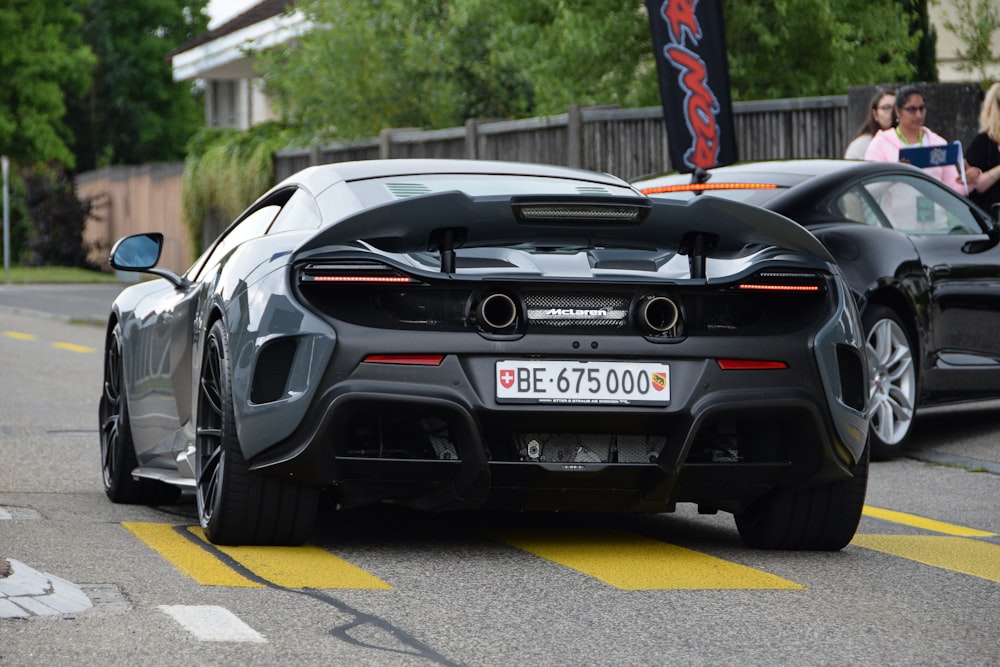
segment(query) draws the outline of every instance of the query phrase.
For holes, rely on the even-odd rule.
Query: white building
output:
[[[271,101],[262,89],[261,81],[254,70],[254,57],[247,52],[250,48],[259,50],[285,42],[300,34],[308,25],[303,15],[292,8],[293,0],[263,0],[249,9],[183,45],[170,54],[173,70],[173,76],[176,81],[200,81],[204,87],[205,112],[206,126],[245,129],[262,122],[276,118]]]

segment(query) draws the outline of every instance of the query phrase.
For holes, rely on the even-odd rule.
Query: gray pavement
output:
[[[1000,400],[963,405],[928,409],[920,412],[911,445],[906,453],[908,457],[934,464],[1000,474],[1000,445],[992,439],[992,424],[1000,408]],[[86,324],[104,325],[114,298],[128,285],[124,283],[99,284],[45,285],[22,285],[0,284],[0,332],[3,328],[3,313],[10,312],[59,319]],[[92,604],[86,594],[73,584],[51,574],[40,572],[16,560],[4,560],[0,555],[0,618],[26,618],[37,615],[75,613],[88,609]],[[18,519],[0,506],[0,520],[14,520]],[[975,424],[985,424],[990,428],[980,428]]]

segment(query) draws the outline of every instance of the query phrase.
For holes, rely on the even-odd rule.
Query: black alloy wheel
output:
[[[200,379],[196,436],[196,496],[200,523],[210,541],[216,544],[231,545],[296,545],[304,542],[312,530],[318,506],[318,489],[314,486],[252,472],[239,445],[233,406],[230,357],[227,336],[223,323],[220,319],[211,328],[207,337]]]
[[[181,492],[179,488],[155,480],[133,477],[132,472],[138,465],[133,443],[125,396],[122,332],[120,323],[116,323],[106,342],[103,389],[99,407],[99,417],[103,482],[106,495],[114,502],[120,503],[156,505],[175,503]]]

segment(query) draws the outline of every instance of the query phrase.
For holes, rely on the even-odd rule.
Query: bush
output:
[[[34,167],[24,170],[21,175],[24,185],[24,205],[29,227],[27,239],[20,257],[22,263],[28,266],[55,265],[59,266],[90,267],[87,258],[88,251],[83,242],[84,224],[89,214],[90,202],[82,202],[77,198],[73,181],[66,168],[60,165]]]

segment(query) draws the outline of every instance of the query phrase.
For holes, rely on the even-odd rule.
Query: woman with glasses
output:
[[[845,150],[844,159],[863,159],[867,148],[876,132],[893,127],[895,116],[893,112],[895,92],[889,89],[879,88],[870,100],[869,111],[866,119],[860,126]]]
[[[925,96],[917,86],[908,85],[898,89],[894,102],[894,110],[897,120],[895,127],[880,131],[874,136],[865,153],[865,160],[894,162],[899,160],[900,149],[906,147],[945,146],[949,143],[924,125],[927,111]],[[926,167],[925,171],[961,194],[968,194],[977,181],[980,171],[978,167],[970,166],[965,170],[965,183],[955,165],[948,165],[937,167]]]
[[[966,150],[966,158],[969,164],[979,168],[982,172],[974,188],[969,194],[970,198],[989,212],[993,205],[1000,202],[1000,137],[1000,83],[994,83],[986,93],[982,103],[979,119],[979,132],[969,144]]]

